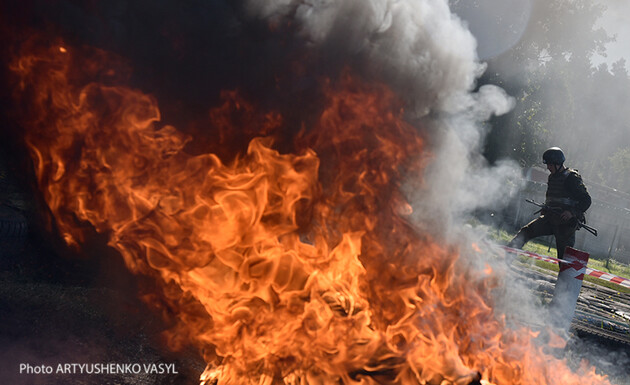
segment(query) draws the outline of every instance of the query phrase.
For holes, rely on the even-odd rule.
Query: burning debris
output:
[[[429,191],[444,148],[456,149],[464,143],[441,145],[434,131],[438,118],[427,113],[455,113],[461,109],[478,117],[489,112],[467,94],[479,70],[470,37],[451,16],[446,2],[342,2],[320,6],[289,2],[281,7],[275,2],[256,9],[280,24],[288,14],[296,16],[304,33],[320,45],[342,32],[343,15],[360,8],[367,21],[377,16],[380,33],[367,41],[360,36],[373,31],[369,23],[360,27],[342,45],[358,47],[374,63],[362,72],[345,65],[336,75],[319,77],[314,120],[303,120],[301,130],[292,130],[281,112],[266,109],[236,91],[223,91],[223,105],[211,109],[205,135],[198,138],[161,122],[157,99],[125,84],[129,77],[119,59],[105,51],[49,41],[26,44],[10,66],[16,77],[16,100],[25,107],[21,119],[41,190],[64,241],[79,248],[89,232],[107,234],[109,245],[120,253],[131,272],[151,278],[159,289],[143,298],[173,325],[164,335],[173,350],[193,344],[203,355],[208,366],[200,379],[203,384],[566,384],[571,383],[604,384],[608,381],[588,367],[575,374],[563,361],[550,356],[533,340],[537,334],[525,328],[507,328],[504,316],[494,310],[493,293],[502,279],[488,264],[479,269],[467,261],[465,252],[437,231],[425,231],[413,219],[414,206],[401,190],[408,179],[417,179]],[[430,31],[465,42],[463,57],[439,46]],[[443,137],[476,137],[469,121]],[[402,36],[408,37],[411,53],[389,43]],[[234,142],[248,143],[245,151],[223,156]],[[396,74],[397,63],[408,54],[410,67]],[[374,70],[385,68],[380,80],[375,80]],[[415,35],[404,28],[420,28]]]

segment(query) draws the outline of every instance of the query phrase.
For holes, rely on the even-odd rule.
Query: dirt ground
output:
[[[198,384],[200,375],[206,366],[200,356],[194,351],[171,353],[161,343],[158,337],[164,326],[156,315],[137,299],[126,280],[133,281],[132,276],[111,280],[108,285],[83,279],[72,278],[70,273],[82,272],[74,266],[43,264],[41,269],[36,267],[37,260],[28,246],[22,254],[4,257],[0,275],[0,384],[165,384]],[[129,364],[111,374],[81,374],[80,368],[66,369],[66,364]],[[53,374],[33,374],[43,366],[52,368]],[[168,364],[159,366],[166,372],[158,375],[152,368],[152,364]],[[139,364],[134,367],[128,365]]]

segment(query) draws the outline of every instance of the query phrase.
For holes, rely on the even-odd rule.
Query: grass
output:
[[[630,279],[630,266],[618,262],[613,260],[599,259],[595,256],[591,256],[588,263],[588,267],[597,270],[610,273],[618,276]],[[542,243],[534,241],[530,241],[524,246],[524,250],[533,252],[541,255],[545,255],[554,257],[557,255],[555,247],[550,247]],[[630,289],[613,283],[608,281],[585,275],[584,280],[598,285],[606,287],[619,292],[630,293]],[[508,233],[504,230],[498,230],[490,233],[495,241],[501,244],[507,244],[513,235]],[[533,265],[551,272],[558,272],[560,267],[556,264],[539,260],[533,260]],[[532,264],[532,259],[524,256],[518,258],[521,263]]]
[[[597,285],[606,287],[619,292],[626,293],[630,293],[630,288],[618,285],[614,283],[591,276],[585,275],[583,280]],[[548,270],[550,274],[557,273],[559,270],[559,266],[553,263],[539,260],[533,260],[530,258],[523,256],[519,258],[519,262],[529,265],[532,264],[542,269]],[[588,266],[594,269],[591,265],[590,260]]]
[[[630,278],[630,266],[626,264],[621,263],[614,260],[602,260],[591,258],[588,264],[591,268],[617,275],[621,277]]]

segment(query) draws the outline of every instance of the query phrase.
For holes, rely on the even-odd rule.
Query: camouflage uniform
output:
[[[540,216],[523,227],[512,240],[509,244],[510,247],[520,248],[531,239],[543,235],[555,235],[558,258],[562,258],[566,246],[573,246],[575,242],[575,233],[578,223],[578,219],[583,220],[585,211],[591,206],[591,198],[580,176],[576,171],[567,168],[559,172],[549,175],[546,196],[546,205],[550,207],[560,207],[562,211],[567,210],[573,213],[574,217],[567,221],[562,220],[559,213],[542,211]]]

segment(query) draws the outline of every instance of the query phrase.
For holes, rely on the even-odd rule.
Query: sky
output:
[[[461,0],[451,0],[450,4],[455,13],[462,17],[478,41],[478,57],[483,61],[502,53],[518,42],[527,24],[532,6],[532,0],[480,0],[473,2]],[[605,62],[609,65],[624,57],[629,63],[630,55],[630,0],[593,0],[605,6],[606,10],[597,23],[596,28],[602,28],[611,36],[616,35],[616,41],[607,44],[607,58],[596,54],[592,59],[593,64],[598,65]],[[491,14],[497,16],[502,20],[500,24],[493,23],[487,16]],[[630,63],[625,66],[630,69]]]
[[[626,0],[603,0],[601,3],[607,7],[607,9],[597,25],[603,27],[610,35],[616,35],[616,41],[607,45],[607,58],[601,57],[594,57],[593,60],[595,63],[600,62],[605,62],[611,64],[622,58],[626,58],[626,68],[630,69],[630,1]]]

